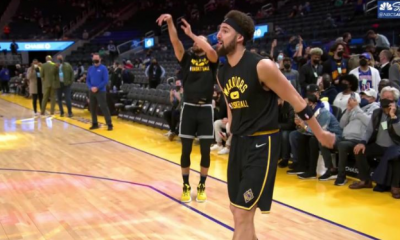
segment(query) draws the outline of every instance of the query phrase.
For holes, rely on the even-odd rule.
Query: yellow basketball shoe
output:
[[[197,188],[197,194],[196,201],[200,203],[205,202],[207,200],[207,196],[205,192],[205,184],[199,183],[199,184]]]
[[[186,184],[184,184],[183,188],[183,192],[181,198],[181,202],[186,203],[188,203],[192,201],[191,196],[191,189],[190,185]]]

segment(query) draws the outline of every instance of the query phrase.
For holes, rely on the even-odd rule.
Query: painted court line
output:
[[[71,143],[68,145],[81,145],[86,144],[99,143],[108,142],[111,140],[101,140],[97,141],[93,141],[83,142]]]
[[[184,203],[182,203],[177,199],[166,193],[150,185],[139,183],[128,181],[109,178],[89,175],[71,173],[63,172],[56,172],[40,170],[13,169],[1,168],[0,167],[0,171],[24,172],[44,173],[48,174],[65,175],[78,177],[82,177],[100,180],[129,184],[142,187],[148,188],[160,194],[181,205],[198,214],[231,231],[235,231],[233,230],[235,229],[226,224],[216,219],[211,216],[200,211]]]
[[[344,225],[340,224],[324,218],[305,211],[286,204],[276,200],[273,200],[273,202],[305,214],[316,218],[331,224],[358,234],[365,237],[371,239],[376,240],[380,239],[367,234],[348,227]],[[98,136],[100,136],[113,142],[123,145],[127,147],[135,150],[149,155],[164,161],[180,166],[180,164],[174,162],[169,160],[150,153],[118,141],[108,137],[102,135],[98,133],[82,127],[78,126],[74,124],[61,119],[54,119],[61,122],[70,124],[72,126],[92,133]],[[29,108],[5,99],[1,99],[3,100],[21,107],[26,109],[30,109]],[[226,181],[220,179],[210,175],[208,177],[220,182],[227,184],[226,183]],[[192,169],[190,169],[190,170],[199,174],[200,174],[200,172],[196,170]]]

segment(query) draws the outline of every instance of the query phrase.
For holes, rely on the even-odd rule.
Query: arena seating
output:
[[[84,83],[73,82],[71,89],[72,99],[72,106],[82,109],[84,109],[88,107],[88,99],[89,91],[87,85]]]

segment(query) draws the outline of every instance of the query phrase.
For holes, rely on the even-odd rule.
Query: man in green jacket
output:
[[[41,73],[42,81],[42,85],[44,96],[42,102],[42,110],[41,114],[45,116],[46,107],[49,97],[51,100],[51,106],[50,115],[54,115],[55,106],[56,102],[56,98],[55,94],[57,89],[60,88],[60,83],[58,75],[58,69],[56,65],[52,60],[52,56],[47,56],[46,59],[46,63],[42,65]]]
[[[73,116],[72,112],[71,97],[71,86],[74,80],[74,74],[72,66],[67,62],[63,62],[63,58],[62,54],[57,56],[58,64],[57,62],[58,70],[58,76],[60,83],[60,87],[57,92],[57,98],[59,106],[60,112],[60,116],[62,117],[64,116],[64,112],[62,100],[62,95],[64,94],[65,99],[68,111],[68,117],[72,117]]]

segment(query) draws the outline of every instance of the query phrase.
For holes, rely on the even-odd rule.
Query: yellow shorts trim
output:
[[[231,202],[232,205],[238,208],[245,210],[251,210],[258,202],[261,197],[262,194],[265,187],[266,181],[267,181],[270,164],[271,150],[271,136],[269,136],[268,139],[269,145],[268,158],[268,162],[266,171],[262,187],[260,191],[259,195],[256,200],[253,204],[253,205],[249,207],[245,207],[235,204]],[[278,132],[279,130],[275,131]],[[261,134],[264,135],[266,134]]]
[[[262,214],[270,214],[270,211],[261,211]]]
[[[249,136],[257,136],[268,135],[276,133],[280,131],[281,130],[277,129],[275,130],[267,131],[257,132]]]

